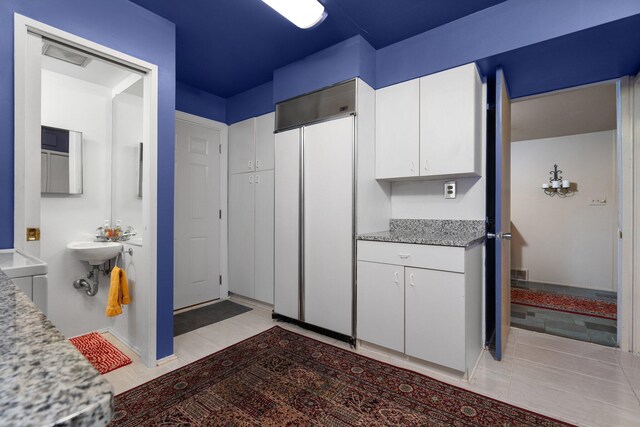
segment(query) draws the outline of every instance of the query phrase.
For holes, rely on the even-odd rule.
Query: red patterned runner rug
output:
[[[511,287],[511,303],[560,311],[614,320],[617,320],[617,303],[582,297],[557,294],[536,290],[524,289]]]
[[[567,426],[561,422],[439,381],[401,368],[395,367],[289,331],[276,326],[269,330],[116,396],[113,426],[143,426],[166,425],[201,426],[431,426]]]
[[[101,374],[103,374],[132,363],[132,360],[104,338],[98,332],[93,332],[88,334],[68,339],[89,361]]]

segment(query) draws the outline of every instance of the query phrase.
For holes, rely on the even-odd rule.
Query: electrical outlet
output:
[[[606,197],[593,197],[590,202],[590,206],[606,206],[607,202]]]
[[[445,199],[455,199],[456,197],[456,181],[450,181],[444,183],[444,195]]]

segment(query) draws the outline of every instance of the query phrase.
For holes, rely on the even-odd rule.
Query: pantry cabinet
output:
[[[253,172],[263,170],[269,170],[274,168],[274,136],[275,114],[271,113],[265,115],[245,120],[234,124],[229,127],[229,172],[232,174]]]
[[[468,374],[474,367],[482,348],[481,328],[482,322],[482,245],[475,245],[468,248],[368,241],[357,241],[357,337],[361,342],[370,343],[403,353],[412,357],[451,368]]]
[[[230,126],[229,149],[229,253],[229,292],[271,304],[273,303],[274,271],[274,140],[274,113],[259,116]]]
[[[432,179],[454,177],[477,176],[481,174],[483,118],[482,85],[476,65],[473,63],[380,89],[376,93],[376,179],[394,180],[423,178]]]

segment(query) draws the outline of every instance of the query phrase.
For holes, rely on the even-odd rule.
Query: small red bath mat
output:
[[[101,374],[104,374],[126,365],[132,363],[132,360],[104,338],[98,332],[93,332],[88,334],[72,338],[69,340],[89,361]]]

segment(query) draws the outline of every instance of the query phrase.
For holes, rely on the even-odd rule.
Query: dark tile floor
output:
[[[515,327],[598,344],[613,347],[617,347],[617,322],[614,320],[598,318],[584,315],[569,313],[534,307],[512,304],[511,311],[511,325]],[[602,300],[617,301],[617,296],[615,292],[603,291],[533,282],[513,281],[511,286],[529,289],[540,290],[567,295],[586,297]]]

